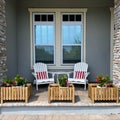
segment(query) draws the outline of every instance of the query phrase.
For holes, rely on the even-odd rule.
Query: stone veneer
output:
[[[6,56],[7,58],[6,53],[6,26],[5,11],[5,0],[0,0],[0,83],[2,80],[6,75],[6,69],[7,71],[6,62]]]
[[[114,40],[113,45],[113,81],[116,85],[117,84],[119,83],[120,85],[120,0],[114,0],[114,38],[113,42]]]

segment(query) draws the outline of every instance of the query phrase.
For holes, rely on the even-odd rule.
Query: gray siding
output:
[[[26,77],[30,80],[31,82],[33,78],[31,74],[30,63],[30,19],[29,15],[28,8],[81,8],[83,7],[88,8],[87,15],[87,27],[86,54],[86,59],[89,66],[90,75],[89,78],[90,81],[94,81],[97,74],[101,73],[106,74],[110,74],[110,10],[109,8],[113,6],[113,4],[114,0],[63,0],[65,1],[58,0],[54,1],[46,0],[17,0],[16,7],[17,5],[16,15],[15,19],[12,19],[10,15],[8,15],[8,19],[14,20],[10,22],[14,23],[16,19],[17,22],[16,27],[16,31],[14,27],[13,31],[15,31],[12,36],[8,30],[8,34],[7,39],[9,39],[8,43],[9,49],[11,48],[14,49],[8,52],[8,64],[9,68],[8,71],[8,75],[12,75],[16,73],[18,73]],[[13,17],[15,17],[15,12],[11,13]],[[12,26],[12,25],[7,28],[11,31]],[[11,63],[10,59],[14,59],[16,61],[12,61]],[[11,39],[11,37],[14,37],[14,39]],[[6,3],[13,4],[9,2],[8,2]],[[15,40],[15,35],[16,37],[16,42]],[[17,51],[16,48],[16,44],[17,46]],[[9,11],[7,7],[8,13]],[[14,68],[13,66],[15,66],[15,70]]]
[[[95,80],[96,75],[102,73],[105,75],[107,74],[108,76],[110,73],[110,12],[109,8],[88,8],[87,19],[87,40],[86,44],[87,54],[87,61],[89,65],[89,69],[91,74],[90,78],[91,77],[90,81]]]
[[[7,30],[6,32],[7,36],[7,76],[12,77],[17,73],[17,56],[18,56],[17,52],[17,48],[16,39],[17,41],[16,36],[17,35],[16,28],[16,0],[8,0],[6,3],[6,14]]]

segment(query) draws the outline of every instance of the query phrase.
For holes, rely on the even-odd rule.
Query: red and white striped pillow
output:
[[[47,74],[44,70],[43,72],[36,72],[37,75],[37,79],[47,79]]]
[[[84,79],[85,78],[85,74],[84,71],[75,71],[75,78],[78,79]]]

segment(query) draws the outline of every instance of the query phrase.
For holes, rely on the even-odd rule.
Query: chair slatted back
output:
[[[34,72],[37,74],[37,78],[42,79],[47,79],[48,77],[47,65],[43,63],[35,63],[33,67],[34,68]]]
[[[78,79],[84,79],[85,77],[85,72],[87,72],[88,68],[88,64],[83,62],[78,62],[80,63],[76,63],[74,66],[74,73],[73,78]]]

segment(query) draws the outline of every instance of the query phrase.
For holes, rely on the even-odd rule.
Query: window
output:
[[[70,13],[72,14],[68,13],[70,14],[63,13],[62,16],[62,52],[63,50],[62,57],[63,55],[62,62],[63,64],[67,64],[76,63],[81,61],[82,53],[81,55],[82,49],[83,33],[82,24],[83,24],[81,20],[81,18],[82,14]]]
[[[29,8],[30,14],[30,19],[31,41],[31,65],[33,66],[34,63],[38,62],[42,62],[47,63],[49,67],[54,69],[61,68],[71,68],[76,62],[85,61],[85,51],[86,31],[86,15],[87,9],[39,9]]]
[[[35,63],[40,62],[42,62],[50,64],[54,64],[54,43],[55,39],[54,35],[55,37],[54,21],[54,14],[50,13],[52,14],[43,13],[45,14],[42,13],[38,13],[40,14],[35,14],[33,15],[34,19],[34,34],[35,32],[34,37],[34,52],[35,58],[34,56]]]

